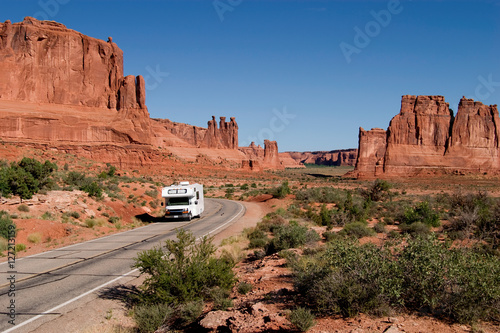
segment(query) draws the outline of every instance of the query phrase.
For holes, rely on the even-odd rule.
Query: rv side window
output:
[[[200,198],[200,194],[198,190],[196,193],[196,198],[199,199]]]

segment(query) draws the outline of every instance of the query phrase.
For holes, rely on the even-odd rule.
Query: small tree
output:
[[[216,248],[212,243],[212,239],[205,236],[197,243],[195,237],[191,232],[182,229],[177,232],[177,240],[166,240],[164,247],[159,247],[139,253],[134,265],[141,273],[147,275],[146,279],[141,288],[143,292],[140,296],[143,302],[151,304],[178,304],[198,300],[204,297],[210,297],[209,289],[216,287],[228,290],[235,284],[235,278],[232,269],[234,264],[224,259],[213,258]]]

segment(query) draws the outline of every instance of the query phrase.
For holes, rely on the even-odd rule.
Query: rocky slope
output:
[[[167,158],[211,164],[222,164],[233,167],[247,166],[251,164],[259,165],[258,169],[283,167],[277,152],[277,144],[269,142],[268,154],[260,156],[256,161],[254,155],[248,156],[238,148],[238,126],[234,117],[228,121],[222,116],[218,124],[213,115],[206,128],[173,122],[167,119],[150,119],[146,103],[145,81],[142,76],[123,76],[123,53],[110,37],[107,42],[84,35],[53,21],[40,21],[26,16],[22,23],[0,22],[0,137],[3,141],[40,148],[53,148],[115,164],[120,167],[156,166]]]
[[[402,97],[401,110],[391,121],[387,131],[380,129],[373,129],[369,131],[360,128],[359,137],[359,152],[354,172],[355,176],[363,178],[426,175],[431,175],[445,173],[472,173],[495,172],[500,171],[499,155],[500,148],[498,139],[500,135],[498,110],[496,105],[487,106],[477,101],[463,97],[460,102],[455,117],[442,96],[413,96],[407,95]]]

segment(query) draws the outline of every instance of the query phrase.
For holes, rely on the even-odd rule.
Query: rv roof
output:
[[[178,184],[180,185],[189,185],[189,182],[187,181],[183,181]]]

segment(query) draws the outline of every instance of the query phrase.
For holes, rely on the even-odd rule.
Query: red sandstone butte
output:
[[[369,131],[360,128],[358,154],[354,175],[361,178],[388,177],[401,177],[423,175],[429,175],[453,172],[465,173],[496,172],[500,171],[499,154],[500,121],[496,104],[488,106],[471,99],[462,98],[455,117],[442,96],[413,96],[407,95],[402,97],[401,110],[391,121],[387,131],[380,129],[373,129]]]
[[[58,149],[122,167],[153,166],[164,161],[165,156],[172,156],[185,161],[230,165],[255,169],[283,167],[277,153],[277,144],[270,144],[258,158],[253,155],[248,156],[238,148],[238,126],[234,117],[228,121],[222,116],[218,124],[213,116],[206,128],[173,122],[167,119],[151,119],[146,104],[145,79],[141,76],[123,76],[123,52],[110,38],[105,41],[86,36],[59,23],[26,17],[22,22],[13,24],[9,21],[0,24],[0,137],[5,142],[28,146]]]

